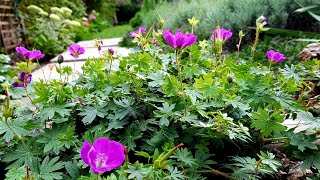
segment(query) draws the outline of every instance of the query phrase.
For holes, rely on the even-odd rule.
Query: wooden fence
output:
[[[2,47],[5,52],[6,53],[10,53],[14,51],[14,48],[22,43],[22,40],[19,34],[19,28],[20,28],[18,19],[14,13],[14,5],[13,0],[0,0],[0,47]]]

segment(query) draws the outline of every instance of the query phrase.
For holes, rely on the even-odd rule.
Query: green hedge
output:
[[[158,5],[157,9],[160,15],[165,21],[165,28],[169,28],[174,30],[179,29],[183,31],[190,31],[191,27],[188,23],[187,19],[193,16],[200,20],[196,29],[195,32],[201,40],[203,38],[208,38],[211,34],[214,25],[216,27],[218,20],[221,26],[225,28],[231,29],[235,32],[241,29],[248,32],[248,26],[254,26],[256,18],[264,14],[267,18],[268,26],[284,28],[289,22],[287,22],[289,16],[293,11],[299,7],[293,0],[243,0],[239,1],[231,0],[180,0],[172,3],[166,2]],[[149,27],[155,22],[157,21],[157,16],[156,12],[151,10],[141,15],[142,19],[142,25]],[[300,4],[307,5],[317,2],[319,0],[297,0]]]

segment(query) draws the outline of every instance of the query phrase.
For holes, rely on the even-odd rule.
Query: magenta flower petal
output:
[[[125,159],[124,149],[123,145],[118,142],[110,140],[106,138],[103,137],[96,140],[90,148],[90,144],[85,141],[85,143],[81,150],[81,157],[85,163],[89,165],[92,171],[96,174],[101,173],[115,169],[121,166],[123,163]]]
[[[22,56],[27,57],[29,53],[29,52],[30,51],[25,48],[21,46],[15,48],[16,52],[17,52],[22,55]]]
[[[132,32],[130,32],[129,36],[132,37],[134,37],[139,34],[146,34],[146,28],[144,27],[139,27],[138,29]]]
[[[45,55],[46,54],[42,54],[40,50],[32,50],[34,51],[30,51],[28,57],[30,61],[31,59],[31,61],[35,59],[39,59],[44,57]]]
[[[31,81],[32,75],[33,74],[28,74],[25,72],[21,72],[19,76],[18,77],[17,81],[16,81],[13,83],[12,84],[13,87],[22,87],[26,86],[24,84],[25,82],[27,86]]]
[[[82,159],[85,164],[89,165],[88,153],[91,147],[88,141],[86,139],[84,142],[84,146],[82,147],[80,151],[80,155]]]
[[[191,45],[196,42],[197,38],[198,37],[192,34],[187,34],[186,37],[187,37],[184,43],[183,43],[181,48],[184,48]]]
[[[174,48],[178,47],[176,46],[176,42],[175,38],[169,30],[166,30],[163,35],[164,39],[166,40],[168,44]]]
[[[211,35],[211,40],[217,39],[215,40],[221,40],[225,41],[232,37],[232,33],[231,30],[227,30],[223,28],[219,29],[221,30],[215,29],[217,30],[214,30],[212,37]]]
[[[286,58],[284,55],[279,52],[273,50],[269,50],[268,52],[267,50],[266,56],[269,61],[272,61],[278,63],[283,62]]]

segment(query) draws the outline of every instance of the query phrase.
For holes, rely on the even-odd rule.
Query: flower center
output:
[[[103,153],[98,153],[95,161],[95,164],[97,168],[102,168],[106,167],[108,158],[108,156],[107,156]]]

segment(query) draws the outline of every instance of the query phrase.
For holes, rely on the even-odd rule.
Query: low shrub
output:
[[[288,163],[299,164],[301,171],[312,168],[312,175],[316,178],[319,168],[319,145],[315,143],[319,136],[320,118],[307,111],[303,103],[317,86],[314,82],[305,80],[319,78],[320,61],[314,60],[293,64],[285,59],[281,52],[267,51],[267,57],[241,59],[223,55],[222,48],[229,39],[232,32],[222,29],[217,29],[210,40],[201,40],[198,45],[196,35],[151,29],[140,28],[130,33],[136,46],[128,57],[120,57],[111,49],[102,51],[100,58],[88,59],[82,67],[82,73],[72,72],[72,68],[68,66],[61,67],[62,58],[55,67],[61,79],[33,81],[28,80],[28,71],[22,72],[16,82],[27,94],[33,107],[12,101],[10,96],[6,96],[7,103],[1,106],[0,134],[1,162],[6,163],[6,178],[55,179],[150,179],[213,179],[219,176],[229,179],[276,179],[291,173]],[[293,132],[296,128],[288,129],[283,123],[286,119],[304,123],[309,126],[298,133]],[[73,45],[68,49],[75,58],[86,52],[78,45]],[[264,17],[260,17],[256,24],[264,32]],[[29,54],[24,54],[27,64],[31,63]],[[281,143],[281,148],[273,147],[274,142]],[[75,81],[67,82],[68,77]],[[75,73],[79,74],[79,78],[74,77]],[[269,144],[274,148],[266,149]]]
[[[159,14],[164,21],[165,28],[175,29],[180,29],[183,31],[188,31],[189,27],[186,23],[186,19],[195,16],[200,21],[196,30],[197,35],[202,38],[208,38],[208,32],[213,30],[213,26],[217,26],[219,21],[226,28],[236,30],[244,30],[247,35],[249,26],[253,26],[257,17],[263,14],[268,18],[269,25],[272,27],[276,27],[285,28],[287,24],[291,24],[302,22],[300,21],[292,21],[288,22],[288,16],[294,12],[299,6],[291,0],[243,0],[239,1],[229,0],[218,0],[214,1],[210,0],[181,0],[171,3],[162,3],[157,6],[157,10]],[[150,27],[153,23],[158,21],[157,14],[154,10],[147,11],[141,15],[143,22],[141,25]],[[301,4],[308,5],[308,4],[317,2],[317,0],[296,0]],[[250,39],[250,36],[246,37]]]

